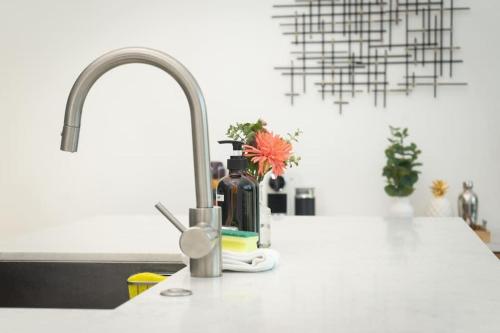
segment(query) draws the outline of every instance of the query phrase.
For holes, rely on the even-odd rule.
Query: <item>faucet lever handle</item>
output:
[[[155,206],[159,212],[169,220],[182,234],[184,232],[188,229],[169,211],[166,207],[165,208],[161,202],[158,202]]]
[[[204,222],[200,222],[198,225],[188,228],[187,228],[165,207],[159,202],[155,206],[181,233],[179,244],[182,252],[189,257],[193,259],[199,259],[209,254],[216,245],[218,238],[218,232],[208,224]]]

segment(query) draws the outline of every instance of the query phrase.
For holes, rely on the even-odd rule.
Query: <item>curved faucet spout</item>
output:
[[[61,150],[72,152],[77,151],[83,104],[90,89],[97,80],[106,72],[120,65],[132,63],[142,63],[152,65],[163,70],[172,76],[179,84],[183,90],[188,100],[190,109],[191,119],[194,165],[197,208],[212,208],[212,198],[210,185],[209,160],[210,162],[207,118],[204,97],[195,79],[189,71],[179,61],[164,53],[156,50],[144,48],[123,48],[105,54],[94,61],[82,72],[74,84],[71,91],[67,102],[61,142]]]

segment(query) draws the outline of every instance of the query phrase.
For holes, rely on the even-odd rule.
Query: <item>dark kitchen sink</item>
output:
[[[129,261],[125,260],[113,261],[106,260],[72,261],[8,260],[10,261],[0,261],[0,308],[10,307],[15,308],[56,308],[79,309],[113,309],[129,300],[127,282],[127,278],[135,273],[144,272],[152,272],[170,275],[186,266],[179,262],[139,261]]]

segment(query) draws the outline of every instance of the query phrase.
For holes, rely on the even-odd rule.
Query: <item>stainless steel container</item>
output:
[[[458,200],[458,212],[459,216],[463,218],[470,226],[477,225],[478,221],[478,196],[472,191],[473,185],[473,181],[467,181],[463,183],[463,192],[459,195]]]
[[[295,188],[295,215],[315,215],[315,199],[314,188]]]

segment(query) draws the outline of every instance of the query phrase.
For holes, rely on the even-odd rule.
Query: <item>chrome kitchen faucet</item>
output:
[[[172,57],[162,52],[153,49],[143,48],[122,48],[107,53],[98,58],[87,67],[80,75],[74,84],[69,95],[66,107],[61,143],[61,150],[71,152],[77,152],[83,104],[90,89],[97,80],[106,72],[120,65],[134,63],[144,63],[160,68],[173,77],[179,84],[187,97],[190,109],[193,149],[197,208],[189,209],[189,222],[190,228],[187,228],[179,221],[160,203],[155,206],[181,233],[179,244],[183,253],[190,257],[190,267],[191,275],[195,277],[217,277],[222,275],[221,244],[221,215],[219,207],[213,207],[210,183],[208,125],[204,97],[194,77],[182,64]]]

